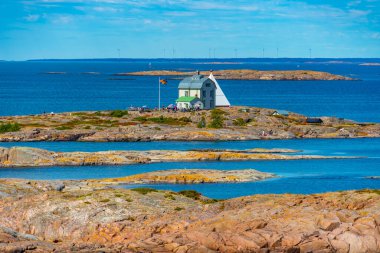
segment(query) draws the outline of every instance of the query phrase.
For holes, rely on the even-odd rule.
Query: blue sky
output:
[[[181,57],[213,57],[215,52],[215,57],[263,57],[276,57],[278,52],[278,57],[309,57],[309,47],[313,57],[380,57],[380,0],[332,0],[328,1],[308,0],[301,1],[275,0],[196,1],[184,0],[18,0],[0,0],[0,59],[13,60],[52,58],[91,58],[118,57],[119,51],[121,57],[130,58]]]

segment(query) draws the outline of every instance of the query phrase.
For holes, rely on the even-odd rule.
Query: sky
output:
[[[96,58],[173,58],[196,58],[273,57],[358,58],[380,58],[380,0],[237,0],[233,1],[147,0],[0,0],[0,60]]]

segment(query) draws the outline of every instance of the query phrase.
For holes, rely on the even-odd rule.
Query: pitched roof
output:
[[[229,106],[231,105],[229,101],[225,95],[223,91],[219,85],[217,81],[211,71],[209,78],[211,80],[215,83],[216,87],[216,96],[215,105],[216,107],[221,106]]]
[[[203,83],[209,78],[202,75],[194,75],[190,77],[187,77],[180,82],[178,88],[187,89],[198,89],[202,88]]]
[[[181,96],[183,97],[179,97],[176,101],[177,102],[190,102],[194,100],[194,99],[198,99],[197,97],[191,96]]]

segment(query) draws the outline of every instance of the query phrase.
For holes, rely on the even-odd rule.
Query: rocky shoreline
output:
[[[173,169],[169,170],[162,170],[128,176],[127,177],[106,179],[99,181],[103,183],[118,184],[158,184],[162,183],[179,184],[190,184],[213,183],[247,182],[253,182],[277,177],[275,174],[262,172],[253,169],[237,170],[223,170],[201,169]]]
[[[324,80],[328,81],[337,80],[355,80],[355,79],[348,77],[333,74],[325,72],[305,70],[294,70],[282,71],[276,70],[264,71],[244,69],[238,70],[219,70],[213,71],[213,75],[218,79],[223,80],[295,80]],[[181,78],[179,77],[190,76],[194,74],[194,72],[188,72],[165,70],[156,70],[152,71],[145,71],[125,73],[119,73],[114,75],[119,76],[171,76]],[[210,72],[206,71],[201,71],[200,74],[208,76]]]
[[[174,252],[325,252],[380,252],[380,192],[376,190],[364,190],[306,195],[283,194],[279,195],[257,195],[225,200],[212,200],[193,191],[173,192],[142,188],[128,190],[124,189],[111,189],[86,181],[65,181],[62,188],[62,182],[0,179],[0,252]]]
[[[79,141],[102,142],[129,141],[202,141],[276,139],[315,138],[351,138],[380,137],[380,124],[370,123],[360,123],[345,119],[330,117],[320,117],[322,123],[308,123],[306,116],[290,112],[286,115],[275,114],[277,110],[251,107],[232,107],[208,111],[190,112],[182,112],[154,111],[150,112],[126,111],[77,112],[67,113],[0,117],[0,125],[9,126],[9,130],[0,133],[0,142],[61,141]],[[213,116],[217,113],[220,114],[218,124],[214,124],[217,119]],[[200,125],[200,121],[206,123]]]
[[[357,157],[337,156],[303,155],[293,155],[279,154],[280,149],[276,149],[276,153],[270,153],[266,151],[260,152],[256,150],[252,152],[246,150],[240,151],[236,150],[232,151],[226,151],[222,150],[214,151],[204,151],[200,150],[196,151],[157,150],[141,151],[111,151],[89,152],[56,152],[36,148],[22,147],[0,148],[0,167],[30,167],[53,166],[75,166],[98,165],[119,165],[145,163],[170,162],[187,161],[236,161],[259,160],[290,160],[313,159],[351,159]],[[284,153],[292,152],[291,150],[285,149]]]

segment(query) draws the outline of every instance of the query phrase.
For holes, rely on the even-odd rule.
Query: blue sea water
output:
[[[131,105],[147,105],[154,107],[157,101],[157,77],[126,77],[114,76],[115,73],[157,69],[189,70],[188,71],[215,69],[260,69],[265,70],[276,69],[283,70],[303,69],[325,71],[357,78],[361,81],[229,81],[221,80],[220,84],[233,105],[246,105],[289,110],[312,116],[330,115],[359,121],[380,122],[380,67],[359,65],[368,62],[380,62],[379,59],[236,59],[217,60],[227,64],[216,64],[209,60],[159,60],[51,61],[29,62],[0,62],[0,115],[16,115],[85,110],[123,109]],[[185,150],[204,148],[222,149],[285,148],[301,150],[300,154],[339,156],[360,156],[360,159],[309,160],[285,161],[205,162],[185,162],[108,166],[28,168],[0,168],[0,178],[57,179],[78,179],[119,177],[162,169],[197,168],[226,170],[254,168],[266,172],[276,173],[280,178],[248,183],[184,185],[163,184],[150,186],[159,189],[181,190],[186,189],[195,189],[210,197],[219,198],[227,198],[260,193],[311,193],[368,188],[380,188],[380,180],[367,179],[368,176],[380,176],[380,139],[317,139],[257,141],[215,142],[125,142],[109,143],[63,142],[0,143],[3,147],[18,146],[28,146],[57,151],[80,151],[172,149]],[[169,80],[168,86],[162,87],[162,104],[170,104],[176,99],[178,80]],[[65,74],[47,74],[47,72],[65,72]]]
[[[35,114],[46,112],[56,112],[86,110],[124,109],[131,105],[136,106],[147,105],[151,107],[157,106],[158,77],[113,76],[115,73],[163,69],[193,71],[197,70],[224,69],[295,70],[314,70],[330,72],[360,79],[360,81],[256,81],[220,80],[220,84],[232,105],[245,105],[288,110],[312,116],[336,116],[361,121],[380,122],[380,66],[361,66],[367,62],[380,62],[379,59],[232,59],[217,59],[226,64],[215,64],[210,60],[195,59],[191,60],[171,59],[173,60],[162,60],[78,61],[0,62],[0,115],[12,115]],[[179,80],[169,80],[168,86],[162,87],[162,103],[167,105],[174,102],[177,97],[177,87]],[[46,74],[49,72],[63,72],[66,74]]]
[[[145,164],[117,166],[85,166],[21,168],[12,168],[0,169],[0,178],[53,179],[83,179],[119,177],[158,170],[191,168],[229,170],[254,168],[258,170],[277,174],[279,178],[272,179],[259,182],[214,184],[184,185],[161,184],[157,185],[149,185],[149,187],[176,191],[186,189],[194,189],[209,197],[218,198],[227,198],[262,193],[315,193],[331,191],[370,188],[380,188],[380,180],[369,179],[365,177],[374,176],[380,176],[380,139],[369,138],[367,139],[321,139],[299,140],[249,141],[227,142],[174,142],[116,143],[48,142],[18,143],[2,143],[1,146],[25,145],[59,151],[83,151],[171,149],[185,150],[200,148],[229,148],[242,149],[258,147],[271,148],[290,148],[300,150],[301,154],[336,156],[358,156],[362,158],[354,159],[310,160],[278,161],[223,161],[201,162],[180,162]],[[138,187],[138,185],[124,187]]]

